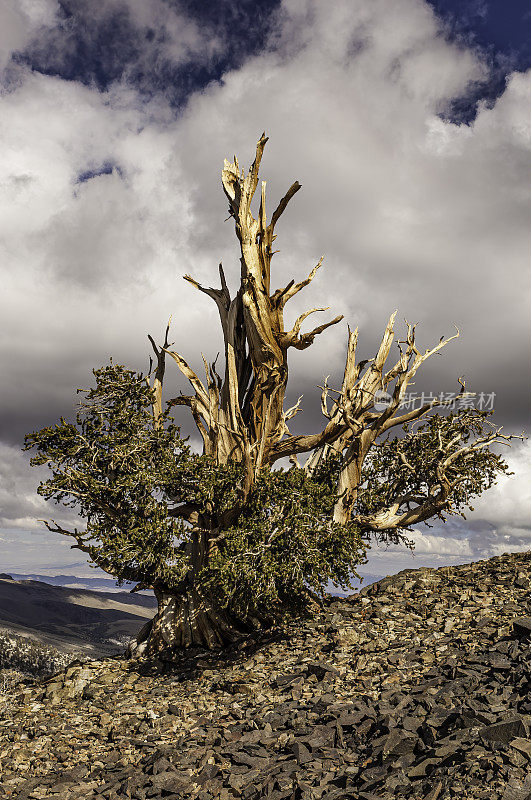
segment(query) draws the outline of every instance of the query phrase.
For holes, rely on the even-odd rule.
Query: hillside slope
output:
[[[410,570],[383,580],[346,599],[332,598],[313,619],[288,623],[283,630],[249,638],[224,653],[188,652],[176,666],[115,658],[74,665],[45,682],[18,688],[5,701],[0,732],[0,767],[7,796],[20,799],[53,797],[61,800],[130,798],[285,800],[531,800],[531,556],[531,552],[503,556],[458,567]]]
[[[146,621],[155,614],[156,598],[136,594],[94,591],[53,586],[43,582],[30,580],[13,580],[3,573],[0,577],[0,631],[31,639],[52,647],[61,652],[78,652],[93,656],[104,656],[118,652],[127,638],[132,638]]]

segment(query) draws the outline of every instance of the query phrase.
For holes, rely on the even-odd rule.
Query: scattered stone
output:
[[[222,653],[187,652],[176,666],[119,656],[90,662],[79,660],[46,680],[19,682],[0,698],[0,796],[16,800],[233,800],[462,800],[531,800],[531,655],[529,641],[531,553],[517,553],[452,568],[407,570],[346,598],[327,598],[316,618],[290,622],[280,629],[258,634]]]
[[[514,748],[523,753],[531,760],[531,740],[526,738],[520,738],[518,737],[509,742],[510,747]]]
[[[499,723],[487,726],[480,731],[481,736],[488,741],[495,743],[508,744],[512,739],[525,735],[525,728],[521,716],[510,716],[509,718]]]
[[[527,617],[521,617],[513,621],[513,625],[514,631],[518,634],[527,636],[531,636],[531,617],[529,616]]]

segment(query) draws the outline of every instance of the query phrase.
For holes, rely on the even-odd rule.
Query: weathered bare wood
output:
[[[160,419],[162,412],[162,402],[163,384],[165,369],[165,349],[169,347],[168,337],[171,320],[170,316],[165,333],[164,345],[160,348],[157,347],[153,338],[148,334],[148,338],[153,348],[157,360],[157,364],[152,388],[155,393],[155,400],[153,406],[153,414],[156,427],[160,427]],[[150,359],[150,367],[146,378],[148,385],[152,370],[152,359]]]
[[[406,320],[406,338],[397,342],[400,357],[385,371],[395,336],[394,329],[397,310],[390,315],[381,341],[373,358],[356,361],[359,330],[348,331],[344,372],[340,387],[330,386],[328,376],[321,387],[321,408],[325,421],[322,430],[305,435],[292,435],[287,422],[299,412],[301,400],[284,411],[290,351],[307,349],[317,336],[343,319],[340,315],[304,333],[301,328],[311,314],[328,310],[316,307],[300,313],[289,331],[283,322],[286,303],[312,282],[323,262],[323,256],[302,281],[282,279],[282,286],[272,291],[271,263],[276,226],[301,184],[295,180],[280,200],[268,223],[265,180],[261,182],[257,217],[250,208],[258,187],[260,166],[267,139],[264,133],[257,144],[254,161],[247,173],[235,158],[224,162],[221,178],[240,249],[240,286],[232,298],[220,263],[220,288],[205,287],[188,274],[184,279],[216,302],[223,334],[224,371],[221,377],[203,355],[205,378],[203,383],[180,354],[170,349],[167,326],[164,345],[159,348],[149,336],[156,357],[154,418],[157,423],[161,419],[165,353],[169,353],[194,390],[167,403],[188,406],[203,440],[203,451],[222,465],[232,460],[242,465],[243,479],[238,483],[234,505],[222,511],[181,503],[169,511],[170,517],[185,520],[192,525],[192,539],[184,545],[184,554],[191,561],[186,590],[180,594],[159,592],[159,613],[149,640],[154,648],[163,649],[169,642],[186,647],[199,643],[213,647],[238,637],[233,621],[215,609],[194,584],[193,577],[211,555],[222,550],[230,528],[238,518],[261,469],[270,469],[278,460],[286,457],[299,468],[298,455],[309,454],[303,469],[310,475],[332,452],[340,461],[333,520],[340,524],[355,523],[362,529],[393,542],[404,541],[403,531],[452,507],[452,492],[462,478],[455,467],[456,458],[472,458],[479,448],[521,437],[503,436],[500,428],[471,444],[454,437],[445,443],[440,436],[441,459],[428,487],[415,474],[415,460],[399,452],[400,468],[389,478],[388,505],[372,514],[360,514],[363,504],[359,494],[366,459],[371,449],[385,445],[380,440],[391,428],[425,418],[432,410],[450,404],[438,398],[406,413],[400,412],[405,393],[422,364],[458,336],[460,331],[422,353],[416,345],[415,328]],[[375,394],[383,389],[390,397],[385,409],[375,409]],[[462,398],[471,396],[460,378]],[[90,546],[81,538],[78,545],[90,553]],[[178,636],[165,634],[168,629],[178,630]]]
[[[285,288],[277,290],[273,295],[271,299],[273,304],[284,306],[286,302],[298,293],[303,288],[310,284],[319,268],[320,268],[324,259],[324,255],[311,271],[306,279],[298,283],[293,280],[291,280]]]
[[[169,352],[196,392],[193,396],[176,398],[169,403],[188,405],[203,439],[205,452],[215,456],[220,464],[234,459],[244,465],[246,477],[241,497],[243,501],[259,470],[287,456],[298,464],[297,455],[310,453],[304,469],[311,472],[332,447],[342,458],[338,487],[339,498],[334,511],[334,521],[344,523],[353,518],[365,458],[380,436],[392,428],[424,417],[432,410],[447,404],[437,399],[407,413],[399,412],[407,388],[423,363],[459,336],[459,332],[422,353],[415,344],[415,326],[407,322],[406,338],[398,342],[399,358],[386,373],[385,367],[394,339],[395,310],[390,317],[374,358],[355,362],[359,332],[349,328],[344,372],[341,387],[335,390],[326,381],[322,389],[322,409],[326,423],[321,431],[307,435],[291,435],[287,422],[300,409],[300,401],[288,411],[283,411],[288,378],[288,354],[291,349],[305,349],[313,343],[315,337],[342,320],[340,315],[302,334],[302,324],[313,313],[327,310],[314,308],[300,314],[288,332],[284,325],[284,310],[286,303],[313,280],[323,261],[322,257],[303,281],[290,280],[284,287],[271,292],[271,263],[275,227],[290,201],[301,187],[295,180],[281,199],[268,224],[266,210],[266,184],[262,180],[258,215],[254,217],[250,206],[258,186],[260,166],[267,138],[264,133],[257,144],[255,158],[247,174],[237,160],[225,161],[221,178],[240,247],[241,284],[232,300],[220,263],[220,288],[206,288],[187,274],[185,279],[217,303],[224,339],[225,372],[222,380],[204,358],[206,383],[202,382],[181,356],[168,349],[167,340],[157,355]],[[405,521],[433,514],[433,503],[443,502],[442,494],[437,501],[432,496],[416,509],[400,510],[401,506],[384,510],[374,524],[389,530]],[[375,392],[386,390],[390,396],[388,407],[379,412],[374,407]]]
[[[295,181],[281,200],[272,215],[271,222],[269,227],[272,233],[278,220],[282,214],[285,210],[289,202],[294,195],[302,188],[300,183],[297,181]]]

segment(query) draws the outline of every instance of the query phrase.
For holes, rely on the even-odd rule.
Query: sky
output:
[[[35,489],[47,472],[29,467],[30,454],[20,451],[25,434],[73,415],[77,387],[91,386],[93,370],[113,360],[146,373],[150,352],[148,332],[160,343],[169,315],[174,346],[199,371],[201,350],[213,360],[221,342],[214,305],[181,278],[187,272],[208,285],[215,284],[220,260],[234,288],[238,277],[238,250],[219,176],[225,156],[250,166],[260,133],[270,136],[260,171],[267,184],[269,211],[296,178],[303,186],[280,221],[272,279],[277,286],[305,276],[322,254],[326,259],[314,282],[291,303],[293,318],[306,308],[325,305],[346,318],[290,360],[289,406],[303,393],[302,409],[292,429],[309,433],[321,428],[318,387],[327,373],[338,382],[344,362],[347,325],[360,327],[360,358],[374,356],[390,313],[398,307],[397,335],[404,335],[406,320],[417,323],[417,342],[423,351],[459,328],[461,336],[423,366],[412,392],[456,393],[459,375],[494,409],[493,420],[507,433],[529,433],[530,245],[531,165],[531,10],[524,0],[332,0],[327,4],[309,0],[219,0],[215,3],[168,0],[5,0],[0,9],[0,280],[0,570],[94,574],[64,538],[46,531],[39,517],[71,524],[72,514],[39,498]],[[454,565],[531,547],[531,442],[517,441],[502,451],[514,473],[474,503],[474,512],[414,531],[415,556],[402,547],[372,548],[362,571],[383,576],[407,567]],[[186,387],[170,363],[166,375],[166,400]],[[194,435],[183,410],[177,421]]]

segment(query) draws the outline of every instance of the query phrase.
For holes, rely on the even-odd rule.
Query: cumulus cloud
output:
[[[18,60],[49,74],[58,75],[100,88],[106,88],[112,83],[134,81],[137,88],[150,93],[167,89],[171,95],[170,75],[179,76],[179,68],[186,66],[207,65],[221,52],[222,42],[211,27],[199,25],[197,21],[180,10],[180,6],[157,0],[102,0],[96,5],[80,0],[62,0],[60,11],[52,19],[50,13],[33,37],[30,30],[18,47]]]
[[[504,456],[513,475],[504,474],[499,476],[496,486],[492,488],[490,492],[483,495],[474,502],[475,517],[485,521],[495,527],[499,533],[505,536],[527,539],[527,546],[531,548],[531,440],[512,447]]]
[[[218,323],[213,305],[180,278],[189,271],[210,286],[220,259],[234,285],[238,275],[238,253],[219,179],[223,159],[235,152],[249,166],[258,136],[265,129],[271,137],[262,163],[271,208],[296,177],[304,185],[279,224],[273,279],[279,285],[305,275],[324,252],[326,260],[314,283],[292,303],[292,318],[307,307],[326,305],[360,328],[360,358],[372,356],[392,310],[416,323],[420,348],[429,347],[459,324],[461,335],[418,379],[414,390],[453,391],[462,373],[473,391],[496,392],[496,420],[518,433],[530,413],[518,365],[525,362],[530,301],[528,254],[531,243],[527,168],[531,138],[531,73],[514,73],[493,108],[482,107],[470,127],[440,118],[454,98],[485,77],[486,69],[476,52],[449,41],[429,5],[421,0],[339,2],[329,6],[310,0],[283,0],[265,49],[191,97],[177,115],[164,92],[135,83],[134,72],[150,62],[212,57],[220,42],[212,41],[201,56],[202,32],[161,1],[117,3],[108,0],[97,9],[103,20],[120,7],[137,33],[143,31],[141,50],[116,67],[116,79],[104,85],[20,68],[17,85],[0,95],[0,233],[3,327],[10,337],[0,340],[0,356],[10,377],[0,388],[5,443],[20,443],[24,433],[71,412],[75,387],[90,384],[90,370],[113,358],[144,371],[149,354],[146,333],[160,337],[170,313],[176,347],[199,369],[201,349],[212,359],[219,349]],[[346,335],[344,326],[325,333],[312,348],[292,358],[293,396],[304,392],[303,409],[293,428],[306,431],[320,424],[317,385],[328,372],[340,376]],[[41,50],[42,59],[67,59],[79,31],[70,31],[64,19],[57,24],[55,3],[8,5],[15,49]],[[492,491],[484,503],[499,519],[474,511],[482,526],[526,530],[525,505],[494,503]],[[462,547],[459,531],[446,534],[419,533],[425,557],[447,556]],[[3,524],[33,516],[23,497],[16,509],[10,505]],[[170,368],[167,375],[168,397],[184,385]],[[83,5],[93,18],[86,43],[94,45],[96,7]],[[530,451],[523,449],[517,472],[528,475]],[[25,5],[41,8],[42,15],[29,15]],[[156,29],[154,37],[144,35],[151,20]]]

